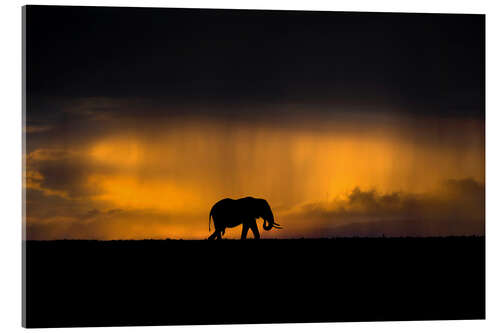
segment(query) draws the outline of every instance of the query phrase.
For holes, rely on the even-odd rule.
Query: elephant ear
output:
[[[262,218],[267,219],[268,219],[271,224],[274,222],[274,218],[273,213],[269,204],[266,200],[262,199],[263,201],[263,214],[266,215]]]

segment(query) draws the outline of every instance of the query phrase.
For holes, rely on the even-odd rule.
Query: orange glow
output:
[[[128,175],[119,175],[94,175],[89,178],[89,182],[97,183],[102,192],[91,199],[106,202],[114,207],[122,209],[152,209],[157,211],[174,212],[187,212],[203,208],[198,192],[183,187],[181,183],[169,182],[162,179],[157,179],[149,177],[135,177]]]
[[[344,198],[356,187],[366,190],[375,189],[381,193],[397,192],[424,193],[435,191],[436,185],[448,179],[472,178],[484,183],[484,137],[481,131],[481,124],[453,123],[443,130],[447,133],[455,133],[453,137],[441,141],[421,139],[427,135],[420,130],[381,131],[367,126],[346,131],[337,131],[341,124],[315,131],[304,129],[295,130],[248,125],[226,127],[208,122],[200,123],[195,121],[161,129],[137,131],[132,136],[126,131],[112,133],[80,147],[72,147],[71,155],[63,157],[71,161],[77,160],[84,164],[84,172],[76,172],[74,177],[85,177],[78,183],[93,190],[86,195],[71,197],[73,183],[68,180],[67,189],[44,184],[43,163],[59,159],[63,147],[36,150],[29,155],[27,168],[28,179],[26,187],[74,202],[73,206],[78,208],[86,227],[60,230],[45,234],[45,238],[88,238],[107,239],[130,238],[174,238],[195,239],[208,237],[208,213],[212,204],[221,198],[251,196],[266,198],[270,203],[280,224],[288,227],[281,233],[273,231],[266,237],[300,237],[304,230],[311,230],[320,226],[313,221],[305,226],[292,223],[287,217],[309,203],[327,202]],[[35,225],[71,223],[75,218],[70,211],[61,212],[62,216],[48,218],[44,210],[50,208],[42,206],[31,210],[28,223]],[[240,228],[228,231],[226,236],[239,238]],[[99,214],[84,213],[97,208]]]

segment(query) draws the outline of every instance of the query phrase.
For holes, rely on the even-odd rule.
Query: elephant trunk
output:
[[[281,229],[282,227],[274,221],[274,217],[272,213],[272,212],[268,215],[270,216],[265,217],[264,220],[263,229],[267,231],[271,230],[273,227],[277,229]]]

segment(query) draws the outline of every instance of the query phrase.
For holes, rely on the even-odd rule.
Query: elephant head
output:
[[[282,229],[282,228],[279,224],[275,222],[273,213],[267,201],[263,199],[257,199],[256,202],[255,212],[259,215],[257,217],[263,218],[262,219],[264,220],[263,229],[267,231],[271,230],[273,227],[277,229]]]

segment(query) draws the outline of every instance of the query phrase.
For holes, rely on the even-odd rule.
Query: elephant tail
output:
[[[211,221],[213,210],[213,208],[210,212],[209,217],[209,232],[211,231],[211,227],[210,229],[211,225]]]

